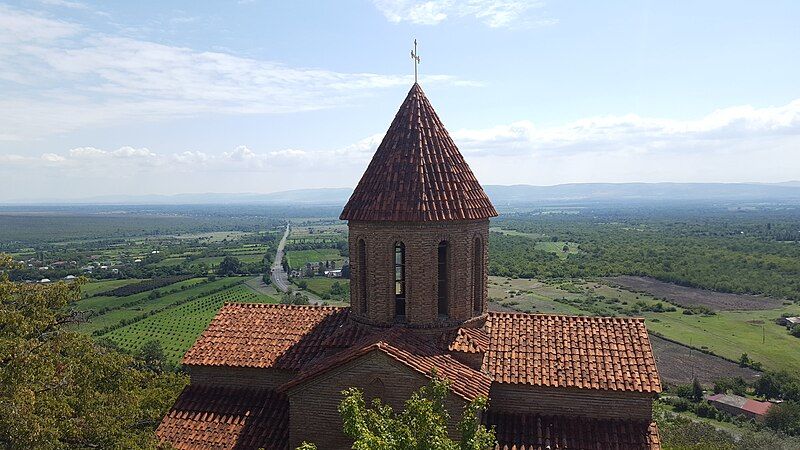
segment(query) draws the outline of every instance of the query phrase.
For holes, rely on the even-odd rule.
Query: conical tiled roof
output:
[[[343,220],[388,221],[437,221],[483,219],[498,216],[496,211],[445,128],[419,85],[414,83],[360,181],[339,217]]]

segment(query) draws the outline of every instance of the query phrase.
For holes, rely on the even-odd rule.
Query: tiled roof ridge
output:
[[[265,308],[286,309],[309,310],[336,310],[347,309],[350,307],[340,306],[332,306],[328,305],[324,306],[318,305],[303,305],[285,304],[263,303],[241,302],[234,301],[230,302],[225,302],[222,307],[233,306],[255,308]]]
[[[501,317],[510,316],[522,316],[545,317],[557,318],[578,319],[590,321],[608,321],[631,322],[645,322],[645,317],[629,317],[607,316],[584,316],[580,315],[558,314],[536,313],[529,313],[517,311],[512,312],[508,311],[490,311],[487,313],[491,316]]]
[[[437,361],[427,361],[431,366],[437,369],[438,376],[451,381],[451,388],[454,393],[467,400],[472,400],[479,395],[488,396],[491,380],[489,376],[460,362],[447,353],[439,352],[431,345],[398,329],[393,328],[373,333],[362,338],[351,347],[317,362],[308,367],[303,369],[297,377],[279,387],[279,392],[286,392],[330,370],[334,369],[375,351],[380,351],[392,358],[426,377],[430,377],[430,371],[415,363],[416,359],[437,358]],[[462,371],[462,375],[468,375],[479,378],[470,381],[463,377],[452,376],[451,369]],[[401,348],[407,344],[411,348]]]
[[[394,221],[433,221],[478,220],[497,216],[496,210],[466,162],[419,85],[415,83],[404,100],[362,177],[340,215],[341,220]]]

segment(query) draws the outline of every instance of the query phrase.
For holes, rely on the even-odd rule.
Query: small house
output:
[[[707,400],[716,408],[733,416],[744,416],[748,418],[759,420],[764,416],[773,404],[769,402],[763,402],[750,399],[739,395],[725,394],[720,393],[708,397]]]

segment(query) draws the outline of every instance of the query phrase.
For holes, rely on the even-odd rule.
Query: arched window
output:
[[[438,270],[438,312],[439,316],[448,316],[448,241],[441,241],[438,246],[438,262],[437,266]]]
[[[367,271],[366,248],[365,242],[363,239],[359,239],[358,244],[358,285],[360,301],[362,302],[362,310],[363,314],[367,313],[368,304],[367,297]]]
[[[405,245],[401,242],[396,242],[395,245],[394,259],[395,273],[395,314],[397,319],[404,319],[406,314],[406,296],[405,273]]]
[[[483,313],[484,279],[484,257],[482,240],[478,237],[474,239],[473,260],[473,306],[476,313]]]

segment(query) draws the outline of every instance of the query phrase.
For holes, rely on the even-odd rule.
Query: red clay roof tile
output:
[[[156,431],[157,437],[163,442],[168,442],[178,450],[195,450],[206,449],[225,450],[229,449],[244,450],[253,450],[262,448],[266,450],[286,450],[288,445],[288,431],[289,427],[288,404],[286,397],[273,391],[201,386],[193,385],[185,388],[171,409],[163,419]]]
[[[467,353],[485,353],[489,346],[489,335],[483,328],[460,328],[455,331],[443,334],[440,346],[450,351],[455,351]]]
[[[454,351],[484,353],[485,370],[494,382],[544,386],[656,393],[662,390],[648,336],[642,319],[562,316],[491,312],[483,330],[465,328],[449,335],[451,339],[438,347]],[[347,321],[349,308],[253,304],[228,304],[222,308],[206,330],[184,357],[183,363],[189,365],[204,365],[273,368],[299,371],[363,338],[367,330]]]
[[[184,356],[182,364],[189,365],[252,367],[297,370],[322,355],[326,348],[324,340],[347,323],[348,308],[262,304],[230,303],[223,306],[207,328]]]
[[[415,83],[410,90],[366,170],[340,216],[341,220],[387,221],[439,221],[484,219],[498,216],[496,211],[442,123],[419,85]]]
[[[661,392],[661,385],[648,335],[643,319],[629,318],[587,317],[491,312],[485,326],[489,334],[489,346],[485,359],[486,368],[496,382],[555,387],[563,387],[656,393]]]
[[[495,428],[497,443],[495,450],[587,450],[605,449],[626,450],[661,450],[661,445],[656,424],[646,421],[595,419],[577,416],[549,416],[534,414],[498,412],[491,409],[482,416],[484,424]]]
[[[387,331],[375,333],[365,337],[351,347],[328,358],[324,359],[302,371],[299,376],[281,387],[282,391],[290,390],[307,382],[328,371],[375,351],[379,351],[425,376],[430,377],[434,368],[439,377],[449,381],[452,392],[467,400],[472,400],[480,396],[488,397],[492,380],[485,374],[475,370],[459,362],[446,353],[412,336],[401,329],[395,328]]]

